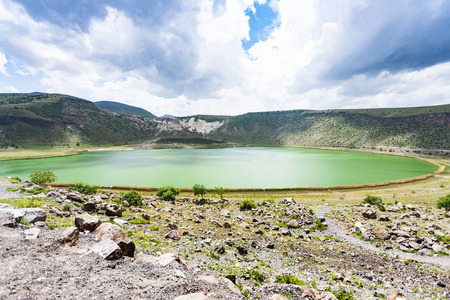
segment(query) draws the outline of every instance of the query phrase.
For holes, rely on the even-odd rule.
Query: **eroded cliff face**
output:
[[[200,118],[194,117],[184,119],[176,118],[158,119],[154,119],[148,124],[148,127],[153,127],[154,135],[158,136],[171,133],[176,134],[182,132],[187,132],[199,134],[204,135],[208,134],[224,125],[225,121],[217,121],[209,122]]]

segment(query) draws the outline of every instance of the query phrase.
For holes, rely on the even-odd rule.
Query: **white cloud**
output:
[[[5,55],[0,52],[0,73],[6,76],[10,76],[9,75],[6,70],[6,65],[8,61]]]
[[[222,4],[209,0],[179,4],[179,8],[158,21],[134,18],[127,10],[109,6],[104,7],[104,15],[91,18],[83,30],[77,26],[67,27],[31,18],[22,6],[10,0],[0,0],[0,36],[6,37],[0,44],[0,73],[6,74],[6,55],[18,74],[26,75],[31,74],[39,78],[44,91],[70,94],[92,100],[112,100],[142,107],[158,115],[167,113],[176,115],[203,114],[238,114],[252,111],[315,108],[407,106],[447,103],[450,95],[449,63],[440,63],[412,71],[408,69],[397,71],[385,70],[378,73],[350,72],[360,64],[371,64],[394,48],[386,47],[379,53],[368,48],[386,24],[391,24],[393,16],[409,9],[406,1],[399,1],[388,10],[384,1],[348,0],[327,1],[323,0],[271,0],[267,2],[278,14],[278,24],[265,41],[260,41],[246,52],[242,49],[241,40],[248,38],[250,30],[245,10],[254,7],[254,0],[227,0]],[[430,13],[438,18],[443,1],[435,0],[429,4]],[[352,56],[360,58],[363,50],[373,54],[374,61],[351,61]],[[347,72],[348,76],[336,76],[340,72]],[[409,26],[410,19],[400,25]],[[371,10],[376,11],[376,15],[370,15]],[[358,13],[366,19],[358,19]]]

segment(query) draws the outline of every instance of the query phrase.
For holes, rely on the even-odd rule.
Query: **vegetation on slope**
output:
[[[156,117],[152,113],[144,109],[137,107],[121,103],[110,101],[97,101],[99,102],[94,102],[95,105],[100,108],[109,111],[120,114],[133,115],[148,117]]]

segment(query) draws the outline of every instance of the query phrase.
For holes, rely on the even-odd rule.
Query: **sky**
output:
[[[450,1],[438,0],[206,0],[185,1],[177,0],[0,0],[0,93],[21,92],[43,92],[67,94],[93,101],[110,100],[141,107],[157,115],[169,114],[179,116],[199,114],[234,115],[248,112],[299,109],[368,108],[438,105],[450,103]]]

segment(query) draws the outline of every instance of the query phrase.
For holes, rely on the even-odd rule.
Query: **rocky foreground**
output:
[[[106,191],[93,196],[63,189],[51,188],[33,198],[1,200],[0,209],[0,299],[268,299],[449,299],[450,273],[447,238],[450,232],[449,223],[443,212],[416,205],[382,213],[369,206],[345,206],[317,210],[318,214],[298,200],[287,198],[278,202],[258,202],[254,208],[242,210],[241,203],[224,200],[206,200],[191,198],[178,198],[175,202],[161,200],[156,197],[145,197],[143,207],[132,207],[120,201],[121,195]],[[399,251],[400,255],[392,254],[391,250]]]

